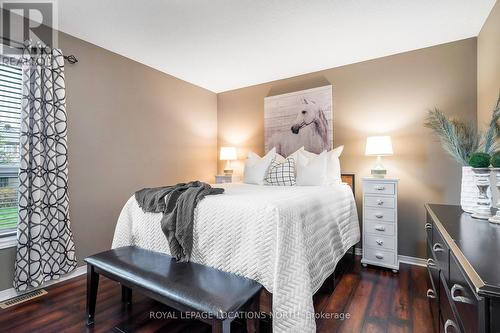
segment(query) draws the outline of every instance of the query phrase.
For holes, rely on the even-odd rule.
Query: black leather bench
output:
[[[132,290],[136,290],[153,299],[182,312],[194,312],[201,315],[195,317],[212,325],[212,332],[230,332],[230,323],[242,311],[258,311],[258,297],[261,285],[254,281],[249,279],[191,262],[181,263],[168,255],[130,246],[106,251],[86,258],[87,268],[87,325],[92,325],[94,321],[98,283],[100,274],[120,283],[122,287],[122,300],[131,305]],[[259,331],[259,322],[257,318],[247,319],[247,331]]]

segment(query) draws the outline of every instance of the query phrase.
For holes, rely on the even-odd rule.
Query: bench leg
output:
[[[258,333],[260,330],[260,319],[258,316],[259,313],[260,293],[257,293],[253,298],[248,307],[248,312],[252,312],[251,313],[247,313],[246,324],[247,329],[247,333]]]
[[[212,325],[212,333],[230,333],[230,327],[231,321],[228,319],[224,320],[213,320]]]
[[[123,285],[122,286],[122,302],[124,302],[127,306],[132,304],[132,289],[129,288]]]
[[[99,274],[95,272],[95,268],[91,265],[87,265],[87,291],[86,314],[86,324],[90,326],[90,325],[94,324],[95,311],[97,294],[98,288],[99,278]]]

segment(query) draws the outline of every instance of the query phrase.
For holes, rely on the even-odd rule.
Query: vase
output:
[[[492,185],[493,185],[493,183],[497,190],[497,193],[500,192],[500,168],[491,168],[494,177],[492,181]],[[496,214],[490,218],[489,217],[489,222],[497,224],[500,224],[500,197],[497,197],[497,200],[492,202],[494,202],[497,209]]]
[[[460,201],[462,210],[468,213],[473,213],[477,203],[477,199],[479,192],[477,187],[475,183],[474,174],[472,167],[468,166],[462,166],[462,173],[461,192]]]
[[[490,206],[491,208],[491,202],[488,195],[488,189],[490,185],[490,172],[491,172],[489,168],[473,168],[475,183],[478,189],[478,193],[476,205],[472,217],[478,219],[488,219],[492,216]]]

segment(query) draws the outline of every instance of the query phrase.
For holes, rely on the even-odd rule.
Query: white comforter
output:
[[[220,184],[215,186],[226,188],[224,195],[208,196],[198,204],[195,213],[192,261],[253,279],[262,284],[273,295],[273,332],[315,332],[315,322],[312,296],[321,286],[324,281],[334,270],[337,263],[350,247],[361,239],[355,202],[350,188],[345,184],[333,186],[310,186],[278,187],[241,184]],[[143,213],[133,195],[125,205],[119,217],[114,236],[112,248],[132,245],[169,254],[169,246],[160,226],[161,214]]]

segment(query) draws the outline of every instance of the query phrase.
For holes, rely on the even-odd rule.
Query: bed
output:
[[[361,239],[355,202],[351,187],[345,183],[329,186],[265,186],[233,183],[212,185],[226,189],[223,195],[209,196],[200,202],[196,208],[194,221],[192,261],[256,280],[272,295],[273,332],[315,332],[313,295],[334,271],[337,264],[347,251]],[[169,254],[169,246],[160,226],[161,214],[143,213],[132,195],[125,205],[118,219],[113,241],[113,248],[131,245]]]

